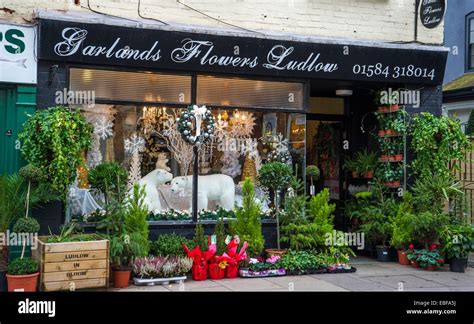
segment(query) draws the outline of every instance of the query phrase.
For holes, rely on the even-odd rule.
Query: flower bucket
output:
[[[202,281],[207,279],[207,272],[208,268],[207,264],[194,264],[192,267],[192,276],[195,281]]]
[[[225,277],[230,279],[237,278],[238,274],[238,265],[236,264],[229,264],[225,271]]]
[[[131,270],[114,270],[114,288],[124,288],[129,286],[129,283],[131,275]]]
[[[215,280],[219,280],[224,278],[225,274],[225,267],[224,269],[220,267],[218,263],[210,263],[208,267],[208,272],[210,279]]]

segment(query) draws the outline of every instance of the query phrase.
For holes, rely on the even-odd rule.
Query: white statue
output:
[[[156,169],[162,169],[168,172],[172,171],[171,170],[169,166],[167,164],[169,160],[167,154],[163,152],[159,152],[161,153],[158,153],[158,158],[156,164]]]
[[[214,174],[212,175],[198,176],[198,210],[207,209],[209,201],[212,201],[226,210],[230,210],[234,208],[235,190],[235,186],[233,180],[230,176],[222,174]],[[192,182],[193,184],[192,176],[182,176],[176,177],[171,181],[171,189],[172,193],[188,192],[192,192]]]
[[[167,171],[162,169],[155,169],[142,178],[137,182],[140,185],[145,187],[146,196],[144,202],[148,207],[149,211],[158,212],[162,210],[158,189],[159,186],[173,179],[173,175]]]

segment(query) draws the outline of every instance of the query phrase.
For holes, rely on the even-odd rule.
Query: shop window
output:
[[[258,107],[276,109],[291,109],[300,110],[304,109],[304,83],[288,82],[266,81],[236,78],[230,78],[206,76],[198,76],[197,87],[197,100],[198,104],[217,106],[252,107]]]
[[[470,71],[474,70],[474,13],[470,13],[472,14],[467,15],[466,20],[466,71]]]
[[[163,74],[159,73],[146,73],[119,71],[88,69],[82,69],[70,68],[70,90],[77,91],[94,91],[95,100],[138,102],[169,103],[188,104],[191,102],[191,76]]]
[[[93,106],[83,105],[78,107],[86,118],[94,126],[94,139],[92,147],[87,153],[86,160],[90,168],[107,161],[116,161],[128,170],[130,181],[135,182],[141,179],[146,179],[147,187],[152,189],[148,201],[151,213],[149,219],[153,221],[170,220],[191,220],[192,193],[193,153],[192,146],[185,142],[177,127],[177,118],[188,105],[122,104],[118,99],[116,104],[97,104]],[[261,164],[277,159],[289,164],[301,177],[304,173],[306,154],[306,114],[282,112],[277,109],[267,109],[248,107],[236,108],[223,105],[214,105],[211,109],[215,122],[214,137],[199,149],[199,176],[222,175],[229,176],[234,184],[234,195],[231,199],[230,206],[242,204],[242,195],[241,188],[243,180],[248,177],[256,181]],[[102,208],[104,204],[99,197],[90,195],[85,206],[79,189],[70,203],[70,215],[76,217],[92,213],[97,207]],[[222,207],[223,201],[211,197],[202,205],[199,194],[199,208],[205,209],[198,214],[200,219],[216,219],[221,216],[232,217],[232,213]],[[262,218],[272,216],[271,201],[265,191],[257,186],[256,193],[262,205]],[[148,176],[157,169],[168,172],[169,177]],[[270,88],[263,86],[260,94],[254,91],[255,96],[267,96]],[[103,85],[95,79],[93,85],[89,89],[96,91]],[[169,180],[190,176],[178,185]],[[213,89],[208,83],[207,88],[211,93],[217,93],[219,89]],[[161,88],[156,88],[155,95],[162,95]],[[295,100],[302,103],[304,99],[297,96]],[[249,103],[246,96],[242,95],[242,101]]]

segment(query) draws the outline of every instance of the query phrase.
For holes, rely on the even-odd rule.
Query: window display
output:
[[[146,197],[145,202],[151,212],[149,220],[191,220],[193,145],[199,139],[205,142],[199,145],[198,218],[203,219],[216,219],[221,216],[233,218],[233,206],[242,204],[242,184],[247,176],[256,182],[260,166],[271,161],[281,161],[292,167],[298,164],[298,172],[303,174],[305,159],[305,114],[280,112],[271,112],[271,109],[243,106],[236,108],[236,89],[229,89],[221,93],[221,105],[212,107],[183,105],[178,102],[166,104],[118,104],[98,104],[92,107],[85,105],[77,107],[94,128],[93,144],[86,157],[88,167],[93,168],[102,163],[112,161],[118,162],[128,171],[127,190],[131,189],[135,183],[145,185]],[[254,93],[259,93],[258,89],[275,91],[290,84],[289,89],[297,90],[297,103],[302,103],[302,92],[297,83],[285,83],[251,80],[224,79],[243,89],[252,88]],[[85,71],[77,69],[72,77],[79,85],[80,74],[83,85],[88,82],[99,88],[100,97],[110,94],[115,98],[120,92],[119,88],[105,90],[108,84],[101,85],[84,77]],[[198,80],[207,80],[200,88],[199,81],[196,90],[201,99],[208,97],[217,100],[219,92],[212,88],[214,78],[199,76]],[[262,206],[263,218],[271,215],[272,204],[266,191],[256,186],[256,198]],[[94,197],[99,206],[104,200],[93,190],[89,197]],[[84,215],[75,208],[71,216],[84,219]],[[195,134],[194,125],[202,122],[202,132]],[[280,100],[275,107],[294,107]],[[142,101],[138,92],[127,90],[129,94],[135,93],[137,101]],[[251,104],[253,99],[248,97],[242,103]],[[170,89],[166,88],[168,99],[173,97]],[[87,72],[102,78],[104,73]],[[161,89],[151,89],[158,97]],[[197,119],[202,109],[202,119]],[[84,214],[91,214],[90,207]],[[283,96],[288,101],[288,94]]]

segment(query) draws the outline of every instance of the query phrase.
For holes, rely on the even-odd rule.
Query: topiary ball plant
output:
[[[35,233],[39,232],[40,228],[40,225],[36,219],[32,217],[23,217],[18,219],[13,228],[14,233]]]
[[[306,175],[310,177],[311,182],[311,186],[313,186],[313,178],[316,180],[318,180],[320,176],[320,172],[319,168],[315,165],[308,165],[306,168]]]
[[[8,266],[7,273],[10,275],[25,275],[37,273],[39,268],[38,262],[30,258],[22,258],[24,259],[19,258],[14,260],[10,262]]]

